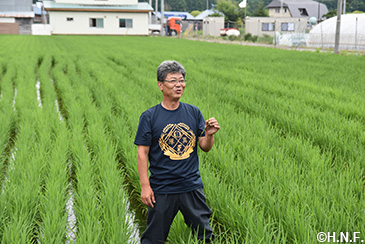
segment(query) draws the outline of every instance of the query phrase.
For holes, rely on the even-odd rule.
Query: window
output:
[[[90,27],[103,28],[103,19],[101,18],[90,18],[89,21],[89,25]]]
[[[281,26],[281,31],[294,31],[295,27],[295,24],[293,23],[282,23]]]
[[[275,8],[275,12],[278,13],[280,13],[280,8]]]
[[[131,19],[119,19],[119,27],[122,28],[133,28],[133,20]]]
[[[73,17],[68,17],[66,18],[67,22],[73,22],[74,21]]]
[[[262,23],[262,31],[274,31],[275,29],[275,23]]]
[[[300,8],[298,9],[302,17],[303,16],[308,16],[308,14],[305,8]]]

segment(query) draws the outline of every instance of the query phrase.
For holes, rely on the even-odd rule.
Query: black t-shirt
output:
[[[140,117],[138,129],[134,143],[137,145],[143,145],[150,146],[149,156],[150,168],[150,183],[154,192],[158,194],[171,194],[187,192],[195,190],[203,186],[199,171],[199,161],[197,152],[198,138],[204,129],[205,123],[204,119],[200,110],[195,106],[179,102],[181,103],[176,110],[168,110],[159,104],[145,111]]]

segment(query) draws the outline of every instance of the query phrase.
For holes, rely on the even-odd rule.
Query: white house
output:
[[[88,35],[148,35],[148,13],[153,11],[153,9],[147,2],[138,2],[138,0],[56,0],[48,1],[44,0],[44,6],[49,15],[49,23],[52,27],[52,34]]]
[[[31,34],[31,25],[35,16],[34,12],[32,10],[32,0],[7,0],[5,1],[0,1],[0,34]]]

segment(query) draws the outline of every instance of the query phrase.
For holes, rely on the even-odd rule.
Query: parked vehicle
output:
[[[227,31],[226,34],[228,36],[239,36],[240,35],[240,31],[236,29],[231,29]]]
[[[180,34],[181,28],[181,23],[182,25],[181,18],[179,17],[170,17],[166,19],[166,24],[164,24],[164,28],[166,28],[166,35],[175,36],[179,34]],[[159,24],[150,24],[149,27],[150,34],[159,34],[161,30],[161,25]]]
[[[221,29],[220,30],[220,34],[221,36],[232,35],[237,35],[237,31],[239,36],[240,31],[239,33],[239,30],[236,28],[223,28]]]
[[[175,35],[180,34],[181,28],[181,18],[179,17],[169,17],[167,20],[167,33],[165,34],[172,36],[177,36]]]
[[[161,28],[161,24],[149,24],[149,30],[150,34],[160,34]]]

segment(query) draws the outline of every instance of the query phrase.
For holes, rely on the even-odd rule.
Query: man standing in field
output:
[[[163,95],[163,99],[161,103],[145,111],[140,118],[138,129],[134,143],[138,146],[137,161],[141,187],[141,200],[148,208],[147,227],[141,238],[141,244],[158,243],[164,243],[167,238],[171,224],[178,211],[182,212],[186,223],[192,230],[198,234],[198,238],[209,243],[214,237],[209,222],[209,218],[212,213],[211,209],[207,206],[205,196],[202,189],[203,185],[199,171],[199,163],[197,151],[197,144],[205,152],[210,151],[214,143],[214,135],[220,128],[216,119],[212,118],[205,121],[199,109],[195,106],[183,103],[179,101],[184,92],[186,85],[185,76],[186,72],[183,66],[175,61],[163,61],[157,69],[157,84]],[[148,161],[150,165],[150,178],[148,178]]]

